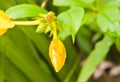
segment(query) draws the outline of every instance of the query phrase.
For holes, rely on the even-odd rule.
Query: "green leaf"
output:
[[[4,61],[5,67],[4,66],[5,74],[4,72],[6,81],[13,82],[30,82],[30,79],[27,78],[22,71],[18,70],[20,69],[16,67],[10,60],[6,58],[5,63]],[[8,68],[9,68],[9,69],[8,70]]]
[[[84,15],[84,11],[83,8],[79,7],[73,7],[67,11],[64,12],[58,15],[58,18],[63,29],[59,34],[59,36],[63,41],[67,36],[72,35],[72,40],[74,41],[75,40],[75,36],[78,31],[80,27],[81,23],[82,20]]]
[[[2,58],[3,54],[2,55],[0,51],[0,82],[4,82],[4,72],[3,65],[4,61],[3,63],[3,56]]]
[[[28,38],[33,41],[35,45],[43,57],[48,61],[49,61],[48,51],[49,45],[49,39],[44,36],[43,34],[39,34],[35,32],[36,28],[32,27],[29,27],[29,29],[25,27],[21,28],[21,29]]]
[[[30,79],[30,81],[37,82],[37,81],[48,82],[50,79],[52,82],[56,82],[55,78],[53,78],[51,74],[49,69],[47,67],[45,70],[44,66],[46,65],[44,61],[43,62],[42,58],[39,57],[38,54],[35,49],[36,49],[33,45],[30,39],[26,37],[26,36],[20,29],[16,28],[15,28],[11,30],[10,29],[6,36],[3,36],[6,38],[4,38],[6,42],[5,47],[6,45],[6,50],[7,52],[5,54],[6,58],[10,60],[17,68],[23,72],[23,75],[24,73],[26,77]],[[44,79],[47,77],[49,79]],[[28,27],[27,29],[29,29]],[[18,82],[17,80],[16,82]],[[12,79],[12,76],[11,77]]]
[[[78,45],[79,48],[85,52],[89,53],[92,49],[91,43],[90,42],[90,38],[92,35],[91,31],[87,28],[86,27],[82,27],[79,31],[76,36],[76,41]]]
[[[4,66],[3,55],[0,50],[0,82],[4,82]]]
[[[91,7],[92,6],[92,2],[95,0],[53,0],[53,5],[58,6],[76,6],[87,7]]]
[[[120,37],[116,39],[115,44],[118,51],[120,52]]]
[[[40,7],[36,5],[26,4],[23,4],[15,6],[9,8],[9,9],[6,10],[6,14],[8,14],[12,19],[16,19],[30,17],[35,17],[39,16],[40,13],[47,13],[47,11],[45,9],[41,8]]]
[[[8,58],[7,59],[5,55],[6,53],[6,44],[7,42],[4,36],[2,37],[0,37],[0,82],[4,82],[4,80],[5,78],[5,81],[14,82],[14,81],[17,82],[27,82],[31,81],[29,80],[28,79],[24,74],[24,73],[19,70],[15,65],[14,66],[12,62],[11,64],[11,62]]]
[[[105,6],[100,10],[100,14],[101,13],[105,16],[107,17],[105,18],[109,18],[107,19],[114,22],[115,21],[119,21],[120,19],[120,11],[118,7],[112,6]]]
[[[86,3],[92,3],[96,0],[80,0]]]
[[[82,25],[85,24],[89,25],[90,23],[91,25],[92,21],[93,23],[96,17],[96,13],[92,12],[88,12],[90,13],[85,13],[84,17],[82,21]]]
[[[107,6],[105,5],[109,6],[113,6],[120,7],[120,0],[104,0],[103,2],[102,0],[103,6]]]
[[[0,0],[0,4],[3,4],[1,5],[0,5],[0,9],[3,10],[5,10],[11,6],[16,4],[14,0],[5,0],[7,1],[1,0],[3,1]]]
[[[98,64],[100,64],[106,56],[109,51],[110,47],[113,43],[113,41],[112,37],[108,36],[106,36],[102,39],[104,40],[99,41],[95,46],[95,49],[91,52],[89,56],[85,62],[86,63],[82,66],[84,67],[82,68],[78,78],[77,82],[87,82],[87,81],[92,74],[95,70]]]
[[[0,37],[1,41],[0,42],[1,42],[0,47],[0,82],[4,82],[4,54],[5,52],[4,53],[5,47],[6,46],[2,47],[2,46],[7,42],[3,39],[2,40],[3,37]]]
[[[97,22],[102,32],[104,32],[114,36],[120,36],[120,23],[119,25],[120,15],[119,16],[120,12],[118,8],[113,6],[107,6],[101,9],[101,10],[97,15]]]

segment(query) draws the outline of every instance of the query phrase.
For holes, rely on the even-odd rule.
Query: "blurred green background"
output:
[[[113,62],[117,65],[119,65],[120,63],[120,8],[120,0],[48,0],[46,4],[44,9],[48,11],[53,11],[63,23],[60,23],[64,25],[65,27],[64,23],[67,24],[64,30],[66,29],[71,32],[69,33],[63,34],[64,38],[63,42],[66,48],[67,54],[67,56],[65,64],[60,72],[56,73],[50,61],[48,53],[49,44],[52,38],[50,36],[49,38],[49,33],[45,34],[41,33],[42,34],[38,33],[35,32],[36,28],[36,26],[17,26],[13,29],[9,29],[7,33],[4,35],[0,37],[0,82],[77,82],[83,82],[81,81],[93,82],[90,77],[90,80],[89,78],[94,72],[96,68],[105,58]],[[40,7],[44,0],[0,0],[0,10],[2,10],[6,12],[6,10],[14,6],[21,4],[29,4],[36,5]],[[81,12],[82,8],[83,10],[82,16],[79,13],[82,13],[73,9],[72,11],[71,7],[75,7],[74,6],[79,9],[79,7]],[[16,10],[11,13],[17,16],[18,16],[22,9],[19,10],[15,9]],[[69,36],[72,32],[74,37],[74,31],[71,30],[75,30],[76,34],[75,38],[75,42],[72,41],[73,37]],[[72,15],[74,19],[70,18],[72,22],[69,23],[69,17],[68,15]],[[21,20],[32,20],[28,17]],[[66,17],[62,17],[61,15],[61,12],[66,12],[62,14],[66,16]],[[81,17],[76,19],[77,15],[75,14],[80,15]],[[32,13],[31,10],[28,10],[28,12]],[[77,32],[75,27],[76,26],[77,23]],[[81,71],[81,68],[84,63],[84,65]],[[11,14],[7,12],[8,16],[9,15]],[[72,24],[76,24],[72,26],[70,26]],[[104,80],[103,80],[103,82],[108,82]],[[82,18],[83,14],[85,16]],[[80,18],[81,18],[81,21],[79,22]],[[33,12],[34,15],[36,13],[34,12]],[[36,10],[38,9],[34,9],[32,10]],[[18,19],[16,20],[20,20],[22,19]],[[68,20],[67,22],[64,21]],[[65,37],[68,36],[67,38]],[[85,63],[83,62],[86,61]]]
[[[58,73],[55,72],[53,67],[50,61],[48,54],[48,49],[51,38],[44,34],[39,34],[35,32],[36,27],[32,27],[28,26],[24,27],[25,26],[17,26],[17,27],[13,29],[9,29],[9,30],[4,36],[0,37],[0,82],[75,82],[78,75],[79,70],[79,63],[80,57],[78,56],[78,52],[74,46],[70,37],[68,37],[65,41],[64,39],[64,43],[66,47],[67,53],[67,57],[66,62],[62,70]],[[5,11],[6,10],[11,7],[16,5],[26,3],[40,6],[43,1],[43,0],[5,0],[0,0],[0,9]],[[49,0],[46,5],[45,9],[49,10],[53,10],[57,15],[57,13],[62,11],[62,9],[60,10],[56,7],[52,6],[52,2],[53,1]]]

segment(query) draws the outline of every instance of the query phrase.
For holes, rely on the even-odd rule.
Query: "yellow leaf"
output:
[[[52,64],[54,67],[56,72],[59,72],[63,66],[65,62],[66,56],[66,51],[63,43],[57,38],[56,38],[52,40],[49,47],[49,56],[51,60]]]
[[[5,14],[1,9],[0,11],[0,29],[11,28],[15,27],[14,26],[14,23],[10,20],[9,16]]]
[[[0,36],[1,36],[5,33],[6,33],[8,29],[0,29]]]

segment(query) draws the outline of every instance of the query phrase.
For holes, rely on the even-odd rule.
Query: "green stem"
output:
[[[56,27],[57,29],[55,21],[52,22],[53,32],[53,39],[57,38],[57,30]]]
[[[49,0],[44,0],[41,5],[41,8],[44,8],[46,5],[48,1]]]
[[[35,20],[33,21],[14,21],[12,22],[16,25],[39,25],[40,24],[40,20]]]

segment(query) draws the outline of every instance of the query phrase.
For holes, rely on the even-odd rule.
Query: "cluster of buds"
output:
[[[50,12],[46,14],[39,14],[40,17],[38,19],[31,21],[15,21],[11,20],[9,16],[5,14],[1,9],[0,11],[0,36],[6,33],[9,28],[12,28],[16,26],[14,25],[38,25],[37,30],[36,28],[36,32],[42,33],[43,32],[45,33],[50,32],[50,36],[53,36],[53,38],[51,42],[50,41],[49,50],[49,56],[53,66],[54,67],[56,72],[59,72],[63,66],[65,62],[66,56],[66,51],[64,45],[60,40],[57,35],[57,30],[61,30],[60,26],[56,17],[54,13],[52,12]]]
[[[64,45],[59,39],[57,36],[57,30],[61,30],[58,22],[54,13],[53,12],[49,12],[49,13],[45,15],[41,15],[40,13],[40,15],[43,19],[42,18],[42,22],[38,27],[36,31],[37,32],[41,32],[39,33],[43,32],[46,33],[50,31],[50,36],[53,35],[53,38],[49,46],[49,56],[51,60],[52,64],[54,67],[56,72],[59,72],[60,70],[63,66],[65,62],[66,56],[66,51]]]

